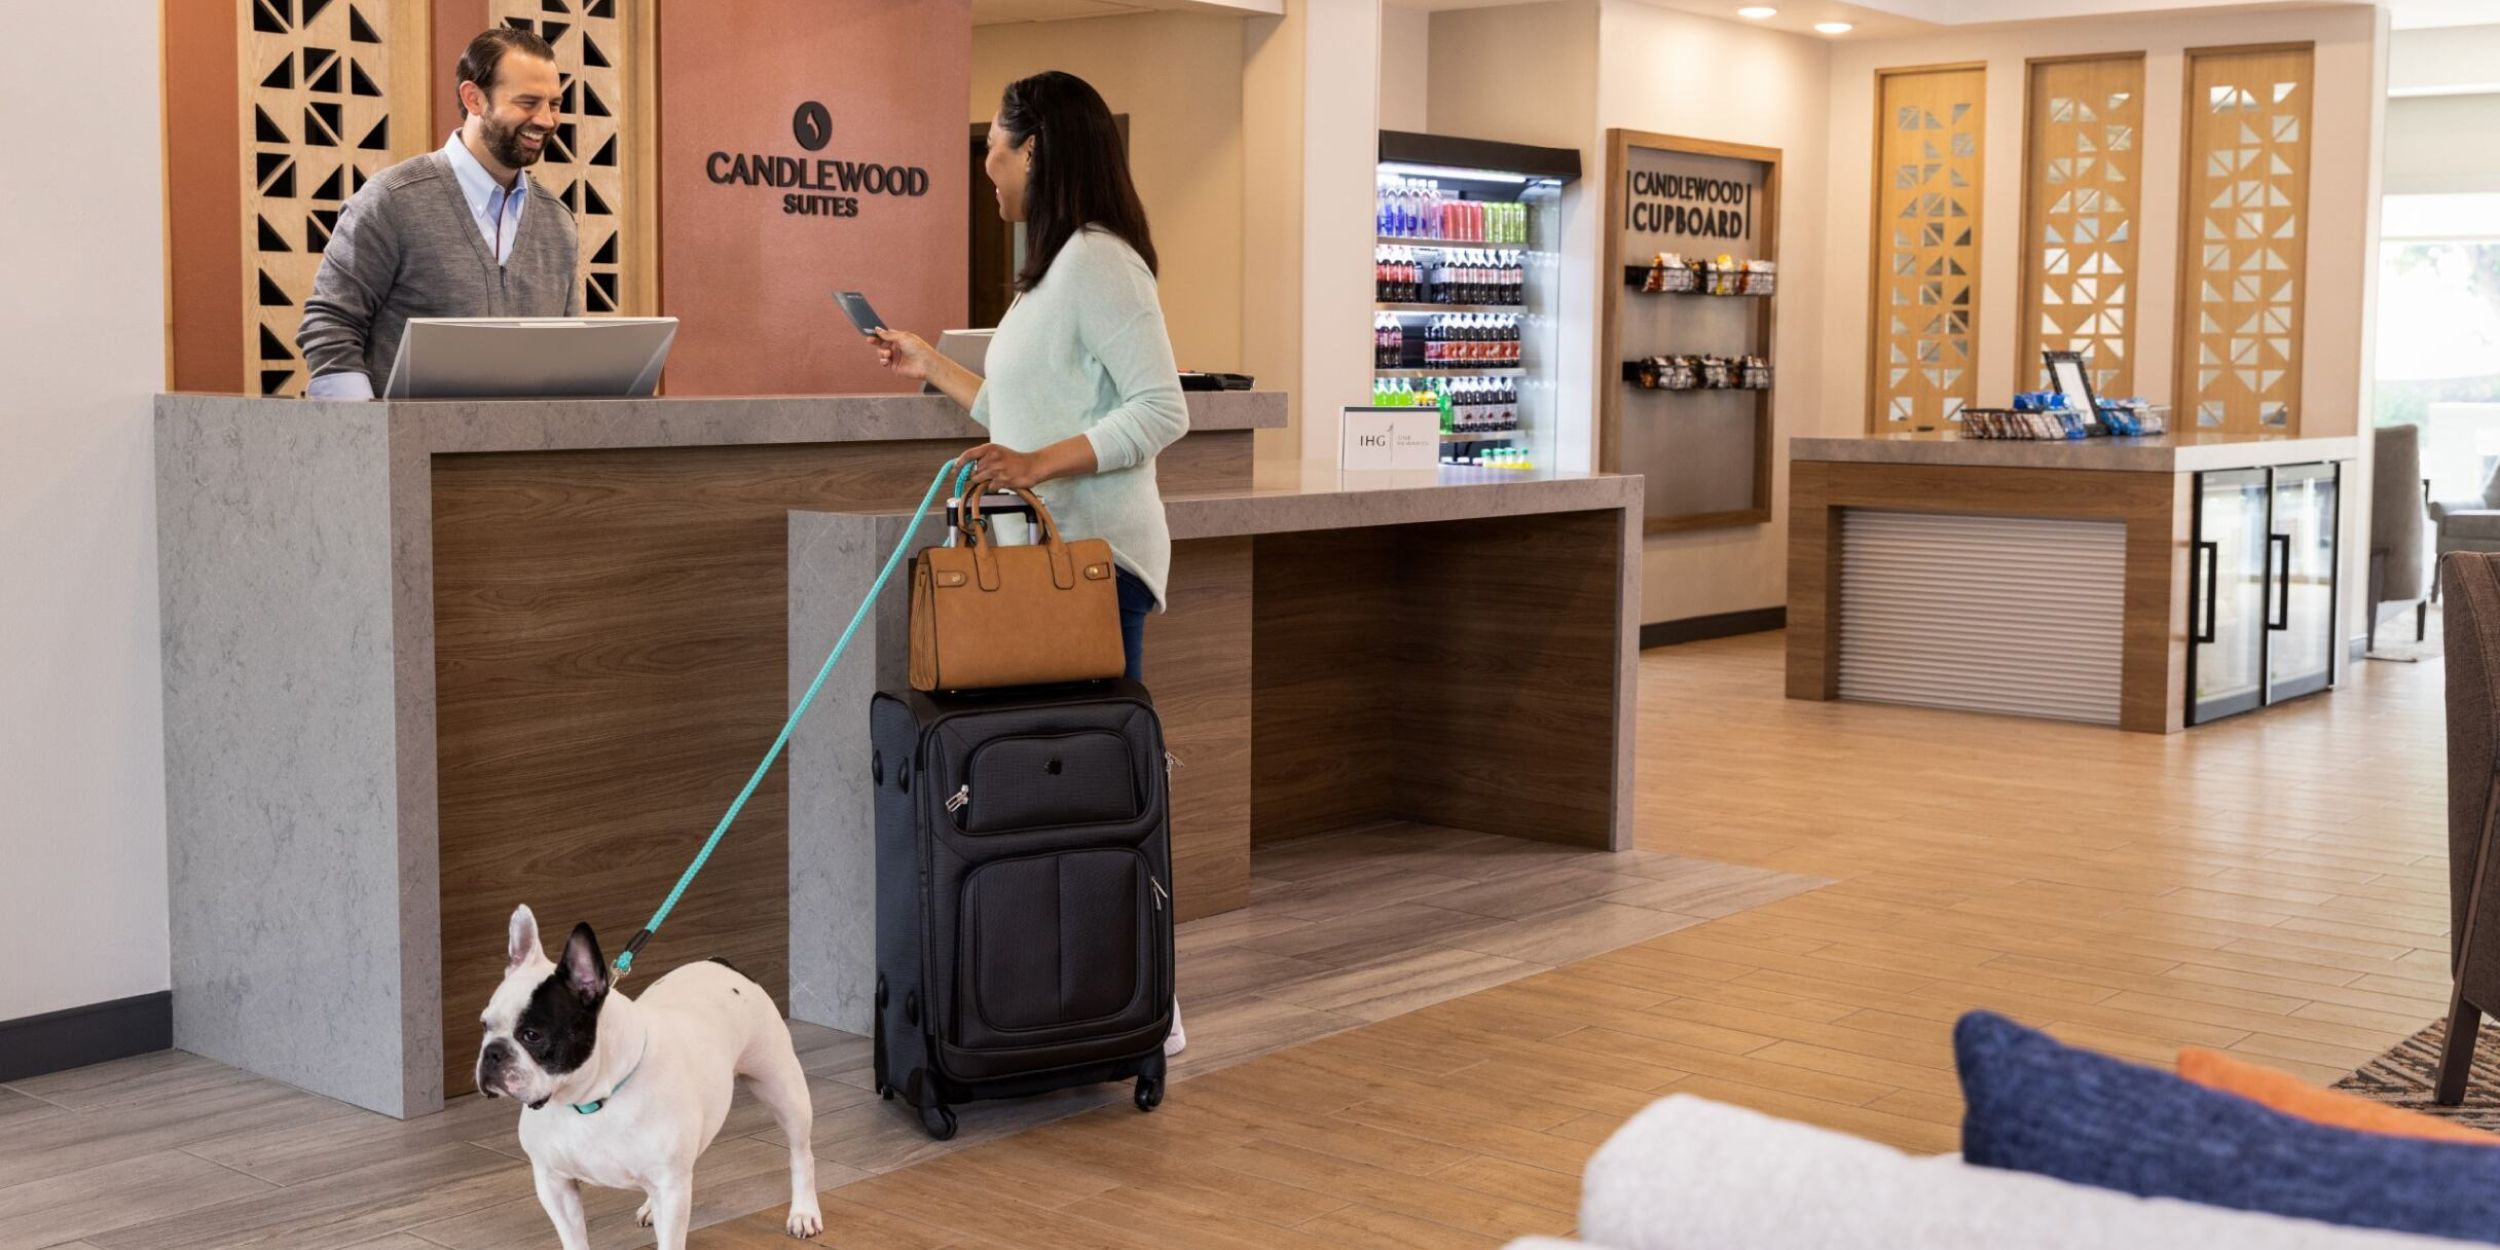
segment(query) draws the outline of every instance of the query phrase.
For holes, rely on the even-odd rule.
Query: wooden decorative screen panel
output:
[[[2136,391],[2133,350],[2136,309],[2144,71],[2142,55],[2034,63],[2029,72],[2023,310],[2014,377],[2017,390],[2049,387],[2040,359],[2043,349],[2085,353],[2097,395],[2123,397]]]
[[[1879,75],[1877,121],[1870,429],[1945,425],[1975,396],[1974,329],[1977,325],[1985,72],[1980,67],[1885,71]]]
[[[237,0],[243,147],[244,344],[246,386],[260,395],[301,395],[309,379],[294,343],[305,300],[342,204],[376,172],[424,147],[419,121],[425,116],[426,6],[422,0]]]
[[[496,23],[537,32],[554,48],[562,80],[561,121],[539,167],[530,172],[575,211],[580,238],[585,312],[595,315],[629,311],[625,275],[630,258],[626,213],[629,168],[635,156],[624,126],[632,59],[638,55],[626,26],[631,0],[494,0],[489,12]]]
[[[2298,433],[2313,51],[2303,46],[2191,51],[2187,79],[2180,352],[2176,420],[2199,430]]]

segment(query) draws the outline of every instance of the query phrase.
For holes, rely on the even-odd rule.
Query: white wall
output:
[[[2387,194],[2447,194],[2500,192],[2500,93],[2393,98],[2387,101],[2384,155],[2384,188]]]
[[[1302,295],[1301,454],[1305,460],[1336,460],[1340,450],[1341,408],[1371,403],[1374,364],[1368,344],[1376,292],[1371,268],[1375,244],[1381,18],[1381,0],[1296,0],[1307,21],[1303,165]]]
[[[2500,92],[2500,6],[2491,6],[2484,18],[2494,24],[2394,30],[2390,40],[2389,90],[2398,95],[2422,92]]]
[[[8,379],[0,414],[0,694],[0,1020],[163,990],[170,986],[151,407],[166,370],[157,0],[87,0],[76,5],[17,3],[0,6],[0,72],[21,123],[0,128],[0,166],[16,172],[0,213],[0,378]]]
[[[1342,406],[1369,403],[1373,379],[1368,337],[1374,294],[1372,270],[1381,37],[1381,0],[1296,0],[1280,18],[1251,18],[1244,26],[1242,131],[1245,169],[1242,256],[1242,354],[1246,370],[1289,396],[1289,428],[1259,431],[1256,454],[1263,461],[1334,460]]]
[[[1820,305],[1862,289],[1863,274],[1836,275],[1824,265],[1828,186],[1831,45],[1827,41],[1658,8],[1636,0],[1605,0],[1597,108],[1600,142],[1606,129],[1633,129],[1777,148],[1782,153],[1779,231],[1780,296],[1771,356],[1775,369],[1772,518],[1765,524],[1725,530],[1654,536],[1645,545],[1643,621],[1654,622],[1771,607],[1785,602],[1789,438],[1856,434],[1862,421],[1824,403],[1824,376],[1830,369],[1863,367],[1821,350]],[[1656,72],[1665,63],[1678,67],[1673,75]]]
[[[1428,106],[1431,14],[1427,10],[1389,4],[1382,11],[1380,90],[1380,129],[1416,133],[1428,132]]]

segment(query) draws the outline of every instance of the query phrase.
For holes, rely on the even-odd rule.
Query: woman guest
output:
[[[1155,473],[1155,457],[1187,432],[1187,413],[1157,293],[1155,251],[1112,113],[1094,88],[1073,75],[1052,70],[1009,84],[988,130],[985,165],[1003,220],[1027,226],[1026,262],[1016,278],[1018,298],[999,323],[985,355],[986,381],[906,331],[880,330],[876,347],[881,363],[903,377],[928,382],[966,408],[994,439],[965,453],[977,485],[1033,488],[1047,503],[1065,538],[1103,538],[1112,546],[1128,678],[1142,680],[1144,619],[1164,602],[1171,546]],[[1176,1005],[1167,1053],[1178,1053],[1185,1041]]]

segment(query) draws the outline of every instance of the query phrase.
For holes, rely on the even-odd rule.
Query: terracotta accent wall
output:
[[[169,387],[184,391],[239,392],[244,390],[242,285],[240,123],[237,101],[238,54],[236,9],[230,4],[174,3],[163,5],[165,128],[168,228]]]
[[[965,121],[970,55],[970,0],[741,0],[735,6],[663,7],[659,23],[662,311],[682,321],[665,379],[671,395],[905,391],[881,369],[830,298],[835,289],[862,290],[890,324],[929,336],[965,324],[967,287]],[[715,184],[713,153],[797,159],[811,170],[825,160],[925,169],[926,193],[913,197],[853,190]],[[808,150],[794,134],[794,113],[807,101],[821,102],[831,125],[821,150]],[[785,197],[823,197],[855,204],[856,217],[785,213]]]
[[[462,124],[464,113],[453,81],[459,58],[470,41],[490,25],[489,0],[432,0],[431,11],[433,55],[433,105],[428,147],[440,146],[450,133]]]

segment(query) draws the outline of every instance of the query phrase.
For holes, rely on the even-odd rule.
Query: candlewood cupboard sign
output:
[[[920,198],[928,193],[931,177],[925,167],[825,157],[715,151],[706,158],[706,176],[714,185],[756,187],[781,190],[780,208],[783,215],[836,218],[858,218],[863,197]],[[811,101],[799,105],[792,117],[793,138],[808,153],[820,152],[832,142],[832,116],[822,103]]]
[[[1639,234],[1656,234],[1703,239],[1740,241],[1752,238],[1757,187],[1746,182],[1675,173],[1662,170],[1635,168],[1627,171],[1628,187],[1626,229]]]

